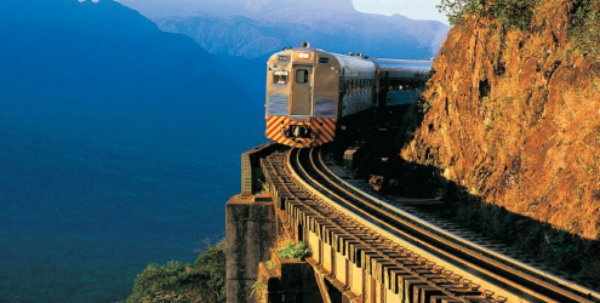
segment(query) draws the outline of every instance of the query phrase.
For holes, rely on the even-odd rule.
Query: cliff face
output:
[[[408,161],[437,167],[445,178],[462,187],[485,202],[505,209],[513,213],[551,224],[553,227],[588,240],[596,241],[600,238],[600,61],[593,55],[578,51],[570,37],[573,16],[575,12],[574,1],[557,1],[540,1],[531,20],[530,30],[506,29],[493,17],[467,17],[464,22],[451,30],[434,65],[435,73],[424,96],[421,107],[426,113],[412,140],[401,151],[401,157]]]

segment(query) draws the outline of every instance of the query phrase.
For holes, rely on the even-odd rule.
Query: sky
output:
[[[440,2],[439,0],[352,0],[356,9],[363,12],[387,15],[400,14],[409,18],[419,20],[438,20],[448,25],[448,21],[445,15],[441,14],[436,7],[434,6]]]

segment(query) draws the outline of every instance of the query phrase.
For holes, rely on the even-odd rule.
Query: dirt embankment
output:
[[[423,115],[411,141],[403,147],[400,154],[404,160],[437,168],[443,177],[463,190],[464,195],[454,195],[455,199],[477,198],[485,206],[472,209],[477,204],[457,203],[455,215],[493,233],[502,234],[508,241],[517,241],[533,250],[540,248],[558,257],[577,251],[593,259],[599,259],[598,244],[600,237],[600,61],[594,56],[578,51],[570,37],[575,1],[540,1],[528,30],[505,27],[492,17],[470,17],[452,29],[434,65],[435,73],[420,105]],[[538,222],[543,227],[533,231],[525,221]],[[595,272],[600,272],[600,260],[596,262]],[[488,206],[502,211],[485,211]]]

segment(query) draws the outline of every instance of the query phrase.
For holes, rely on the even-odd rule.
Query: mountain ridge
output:
[[[436,21],[414,21],[399,15],[388,17],[369,14],[358,13],[350,15],[345,15],[329,20],[322,18],[315,20],[289,20],[283,22],[279,20],[260,20],[245,16],[216,16],[206,15],[191,17],[171,17],[154,20],[163,31],[184,34],[191,37],[211,54],[222,54],[250,58],[260,57],[279,50],[283,47],[297,45],[302,41],[310,41],[313,46],[329,51],[343,53],[358,51],[373,57],[388,57],[414,59],[422,59],[435,56],[446,35],[448,27]]]
[[[152,19],[177,16],[195,16],[201,14],[206,14],[222,16],[228,16],[241,15],[254,17],[268,15],[264,13],[269,9],[277,8],[279,10],[298,8],[308,11],[340,10],[345,12],[354,11],[354,6],[351,0],[333,0],[327,1],[309,0],[301,2],[289,0],[280,1],[270,0],[221,0],[217,3],[209,0],[171,0],[166,6],[164,1],[158,0],[119,0],[119,2],[139,10],[143,14]]]
[[[161,32],[155,24],[134,10],[112,1],[101,1],[97,3],[61,0],[52,2],[52,7],[39,0],[35,8],[17,1],[7,1],[0,15],[3,21],[0,27],[4,30],[0,40],[13,47],[0,50],[1,59],[4,63],[4,72],[0,75],[8,84],[4,93],[15,87],[28,85],[39,90],[43,87],[64,93],[81,93],[87,96],[93,92],[93,88],[106,85],[128,94],[139,94],[142,90],[152,94],[164,86],[144,85],[150,82],[158,82],[167,77],[180,77],[183,82],[187,80],[180,75],[199,75],[210,67],[212,59],[208,53],[186,36]],[[94,92],[101,94],[104,89]],[[136,53],[137,49],[145,51]]]
[[[193,2],[180,0],[175,5],[163,6],[158,1],[150,2],[143,2],[136,0],[119,0],[125,4],[134,8],[151,17],[162,30],[186,35],[193,38],[197,43],[214,55],[225,55],[249,58],[257,58],[307,40],[315,47],[339,53],[360,52],[373,57],[389,57],[413,59],[429,58],[436,55],[449,29],[447,25],[437,21],[427,20],[414,20],[398,14],[391,16],[365,13],[357,11],[350,0],[340,0],[329,2],[313,0],[306,2],[264,0],[259,2],[247,0],[228,0],[209,8],[207,0]],[[160,13],[153,13],[152,6]]]

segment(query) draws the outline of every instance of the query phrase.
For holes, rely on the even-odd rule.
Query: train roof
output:
[[[342,76],[346,77],[374,78],[376,67],[374,63],[361,57],[356,57],[350,56],[334,53],[326,53],[333,56],[334,56],[340,65],[340,67],[342,70]]]
[[[433,64],[433,60],[412,60],[400,59],[378,58],[369,58],[369,60],[375,63],[379,68],[384,69],[400,69],[404,68],[411,69],[424,69],[431,70]]]
[[[399,59],[377,58],[369,58],[368,60],[374,63],[379,71],[387,72],[388,76],[394,78],[401,78],[412,79],[427,80],[431,76],[433,61],[429,60],[407,60]]]
[[[359,56],[351,56],[335,53],[325,51],[320,49],[308,47],[293,47],[274,54],[273,56],[282,54],[288,51],[297,52],[301,51],[323,53],[334,57],[340,66],[342,78],[364,78],[366,79],[374,77],[376,71],[385,73],[386,76],[390,78],[412,80],[419,80],[426,81],[431,77],[433,60],[412,60],[400,59],[378,58],[370,58]]]

